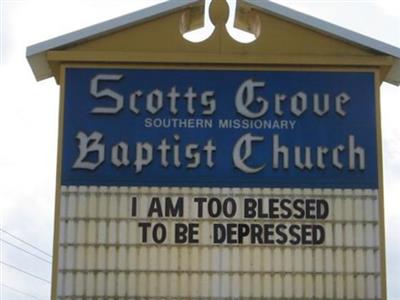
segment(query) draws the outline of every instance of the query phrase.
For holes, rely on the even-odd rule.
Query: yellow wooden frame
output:
[[[48,51],[46,57],[53,74],[60,86],[60,102],[58,136],[56,195],[55,208],[51,299],[57,299],[58,265],[60,211],[62,154],[64,114],[65,74],[66,67],[111,68],[183,69],[222,70],[267,70],[341,72],[363,71],[374,72],[375,76],[376,121],[379,186],[381,278],[381,291],[382,299],[387,299],[386,284],[386,269],[383,182],[382,142],[379,88],[395,59],[388,55],[382,55],[365,48],[345,42],[268,14],[255,12],[260,20],[259,36],[257,40],[250,44],[241,44],[230,37],[224,26],[227,16],[225,1],[213,1],[211,18],[216,27],[213,34],[208,40],[201,43],[190,43],[182,37],[182,26],[187,29],[196,28],[189,23],[181,25],[183,21],[191,16],[191,10],[175,12],[158,19],[87,41],[64,49]],[[272,44],[285,41],[286,51],[278,52],[280,45]],[[241,20],[242,27],[246,27],[245,20]],[[313,45],[311,50],[303,45]],[[282,38],[282,33],[287,35]],[[168,43],[164,42],[168,37]]]
[[[51,299],[57,299],[58,268],[59,258],[58,259],[59,244],[61,187],[63,132],[64,120],[65,82],[65,72],[67,68],[116,68],[139,69],[180,69],[185,70],[189,69],[216,70],[238,70],[281,71],[300,71],[341,72],[373,72],[375,77],[375,92],[376,116],[378,175],[379,185],[378,189],[379,199],[379,221],[381,277],[381,295],[383,300],[387,300],[387,293],[386,289],[387,283],[386,270],[385,235],[384,212],[383,173],[382,144],[380,106],[380,95],[379,90],[382,79],[380,68],[362,67],[315,66],[301,67],[303,66],[295,67],[268,65],[259,64],[255,65],[231,64],[209,65],[197,64],[176,64],[172,65],[168,64],[113,64],[109,63],[105,64],[93,63],[69,63],[61,65],[59,77],[60,79],[60,104],[58,134],[57,163],[57,178],[54,225],[53,255]]]

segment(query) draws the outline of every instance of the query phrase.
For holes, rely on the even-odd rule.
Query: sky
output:
[[[51,254],[52,250],[56,163],[57,130],[59,89],[53,78],[36,83],[25,56],[26,47],[39,42],[161,2],[154,0],[122,0],[114,1],[92,0],[53,0],[49,1],[37,0],[0,0],[0,188],[0,227]],[[386,237],[389,299],[400,300],[400,287],[398,280],[400,272],[400,202],[397,198],[400,193],[400,120],[398,116],[400,109],[400,88],[384,83],[381,88],[383,144],[384,150],[384,179],[386,226]],[[391,44],[400,48],[400,0],[382,1],[333,0],[303,1],[276,1],[276,2]],[[50,289],[49,283],[40,279],[51,280],[50,264],[18,250],[15,246],[27,248],[24,244],[0,231],[0,239],[13,243],[14,247],[1,241],[0,261],[16,266],[41,278],[36,279],[4,265],[0,265],[0,300],[34,299],[49,299]],[[47,260],[48,256],[31,248],[29,251]],[[14,290],[21,291],[31,296],[20,294]]]

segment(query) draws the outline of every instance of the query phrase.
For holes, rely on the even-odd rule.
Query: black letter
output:
[[[166,201],[165,215],[168,217],[172,216],[173,217],[183,217],[183,197],[179,197],[177,198],[175,206],[171,198],[170,197],[166,197],[165,201]]]
[[[231,218],[235,215],[237,210],[237,206],[235,200],[232,198],[227,198],[223,203],[223,212],[225,217]],[[230,203],[231,209],[231,210],[229,213],[228,207]]]
[[[226,233],[223,224],[213,224],[213,242],[217,244],[222,244],[224,241],[226,237]],[[222,233],[221,234],[221,236],[219,238],[218,232]]]
[[[165,241],[166,237],[166,228],[163,224],[159,223],[153,227],[153,239],[157,244],[162,243]],[[158,233],[161,233],[161,236],[159,237],[158,238]],[[159,229],[161,230],[158,230]]]
[[[196,197],[195,199],[194,197],[194,202],[198,204],[198,212],[197,217],[202,218],[203,216],[203,205],[205,201],[206,203],[207,199],[207,198],[200,197]]]
[[[142,228],[142,241],[143,243],[147,243],[147,230],[151,225],[151,223],[147,222],[145,223],[138,223],[139,228]]]
[[[293,207],[299,212],[293,215],[294,217],[299,219],[304,218],[305,212],[302,206],[303,204],[304,206],[304,200],[302,199],[296,199],[293,203]]]
[[[186,243],[187,241],[187,235],[188,229],[185,223],[176,223],[175,226],[175,243],[180,244]]]
[[[153,197],[151,201],[150,206],[148,213],[148,217],[152,217],[155,212],[157,214],[156,217],[163,217],[162,209],[160,201],[161,200],[157,197]]]
[[[256,216],[256,209],[257,203],[255,199],[251,198],[245,198],[244,201],[244,217],[247,218],[255,218]]]
[[[328,217],[329,213],[329,206],[326,200],[322,199],[318,200],[317,201],[317,212],[316,214],[318,219],[325,219]]]
[[[208,202],[208,212],[209,216],[213,218],[218,217],[221,215],[222,207],[220,200],[217,198],[210,198]],[[216,207],[216,211],[213,210],[213,207]],[[216,206],[213,205],[213,203],[216,203]]]
[[[131,211],[131,215],[132,217],[136,217],[137,215],[137,199],[136,197],[132,197]]]
[[[249,235],[250,231],[250,226],[247,224],[238,224],[238,240],[239,244],[242,244],[245,237]]]
[[[191,243],[199,243],[199,238],[198,240],[197,236],[199,233],[199,224],[197,223],[189,223],[188,226],[189,230],[188,235],[188,242]]]
[[[288,242],[293,245],[298,245],[300,243],[301,239],[301,237],[299,233],[295,231],[299,231],[300,230],[300,226],[298,225],[291,225],[289,228],[289,233],[292,237],[292,239]]]
[[[289,206],[289,205],[291,201],[288,199],[282,199],[280,203],[281,203],[281,208],[282,212],[281,214],[281,218],[287,219],[291,217],[292,216],[292,212],[290,207]]]
[[[281,245],[286,243],[288,239],[288,238],[284,231],[287,228],[286,225],[282,224],[278,224],[276,227],[276,234],[281,238],[277,239],[276,238],[276,243]]]
[[[325,239],[325,231],[323,227],[324,226],[318,225],[314,225],[313,228],[313,244],[315,245],[319,245],[323,243],[324,243]],[[319,236],[318,238],[318,234],[319,232]]]

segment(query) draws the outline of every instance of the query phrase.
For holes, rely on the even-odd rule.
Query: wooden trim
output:
[[[157,62],[149,63],[135,62],[129,63],[91,62],[70,61],[62,64],[66,67],[73,68],[112,68],[145,69],[177,70],[233,70],[256,71],[293,71],[336,72],[375,72],[377,66],[364,65],[366,66],[356,66],[352,65],[348,66],[344,65],[292,65],[288,64],[284,65],[280,64],[276,65],[272,64],[253,64],[221,63],[217,64],[213,63],[180,63],[182,64],[163,62]],[[55,75],[56,83],[60,82],[59,75]],[[56,69],[56,63],[53,62],[53,68]]]
[[[57,158],[56,181],[56,193],[54,218],[53,249],[52,273],[51,286],[51,300],[57,300],[58,280],[59,248],[60,234],[60,225],[61,203],[61,185],[62,163],[63,139],[64,117],[65,81],[65,67],[62,66],[59,74],[60,80],[60,98],[59,102],[58,135]]]
[[[245,53],[241,54],[229,53],[212,53],[206,52],[190,53],[186,52],[178,53],[174,52],[168,53],[164,52],[158,53],[134,52],[113,52],[91,51],[49,51],[46,59],[50,62],[62,62],[115,63],[174,63],[185,64],[189,63],[210,64],[258,64],[283,65],[324,65],[363,66],[391,66],[394,62],[393,57],[384,55],[358,56],[337,56],[293,55],[280,55],[258,54],[259,55]]]
[[[381,283],[381,299],[386,300],[387,298],[387,280],[386,257],[385,232],[384,193],[383,153],[383,148],[381,118],[380,88],[382,75],[379,70],[375,70],[375,82],[376,124],[377,154],[378,176],[379,183],[378,181],[379,213],[379,229],[380,261]]]
[[[367,66],[326,66],[320,65],[310,66],[298,65],[294,66],[286,65],[281,65],[277,66],[273,65],[264,65],[260,64],[256,65],[248,65],[244,64],[240,65],[236,64],[222,64],[218,65],[212,64],[176,64],[160,63],[148,64],[134,63],[130,64],[110,63],[70,62],[63,64],[63,67],[68,68],[105,68],[138,69],[169,70],[228,70],[235,71],[233,70],[248,71],[282,71],[301,72],[305,71],[324,72],[373,72],[377,71],[377,67]]]

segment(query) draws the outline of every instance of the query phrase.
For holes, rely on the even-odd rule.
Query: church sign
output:
[[[225,27],[229,12],[224,0],[211,1],[210,18],[215,27],[213,34],[201,43],[190,43],[182,34],[202,26],[204,13],[204,0],[171,1],[29,47],[27,56],[37,80],[54,76],[61,88],[59,141],[53,260],[52,299],[288,299],[386,299],[386,281],[383,204],[379,85],[384,81],[400,85],[400,50],[268,1],[240,0],[236,8],[234,25],[255,35],[255,42],[242,45],[230,37]]]

